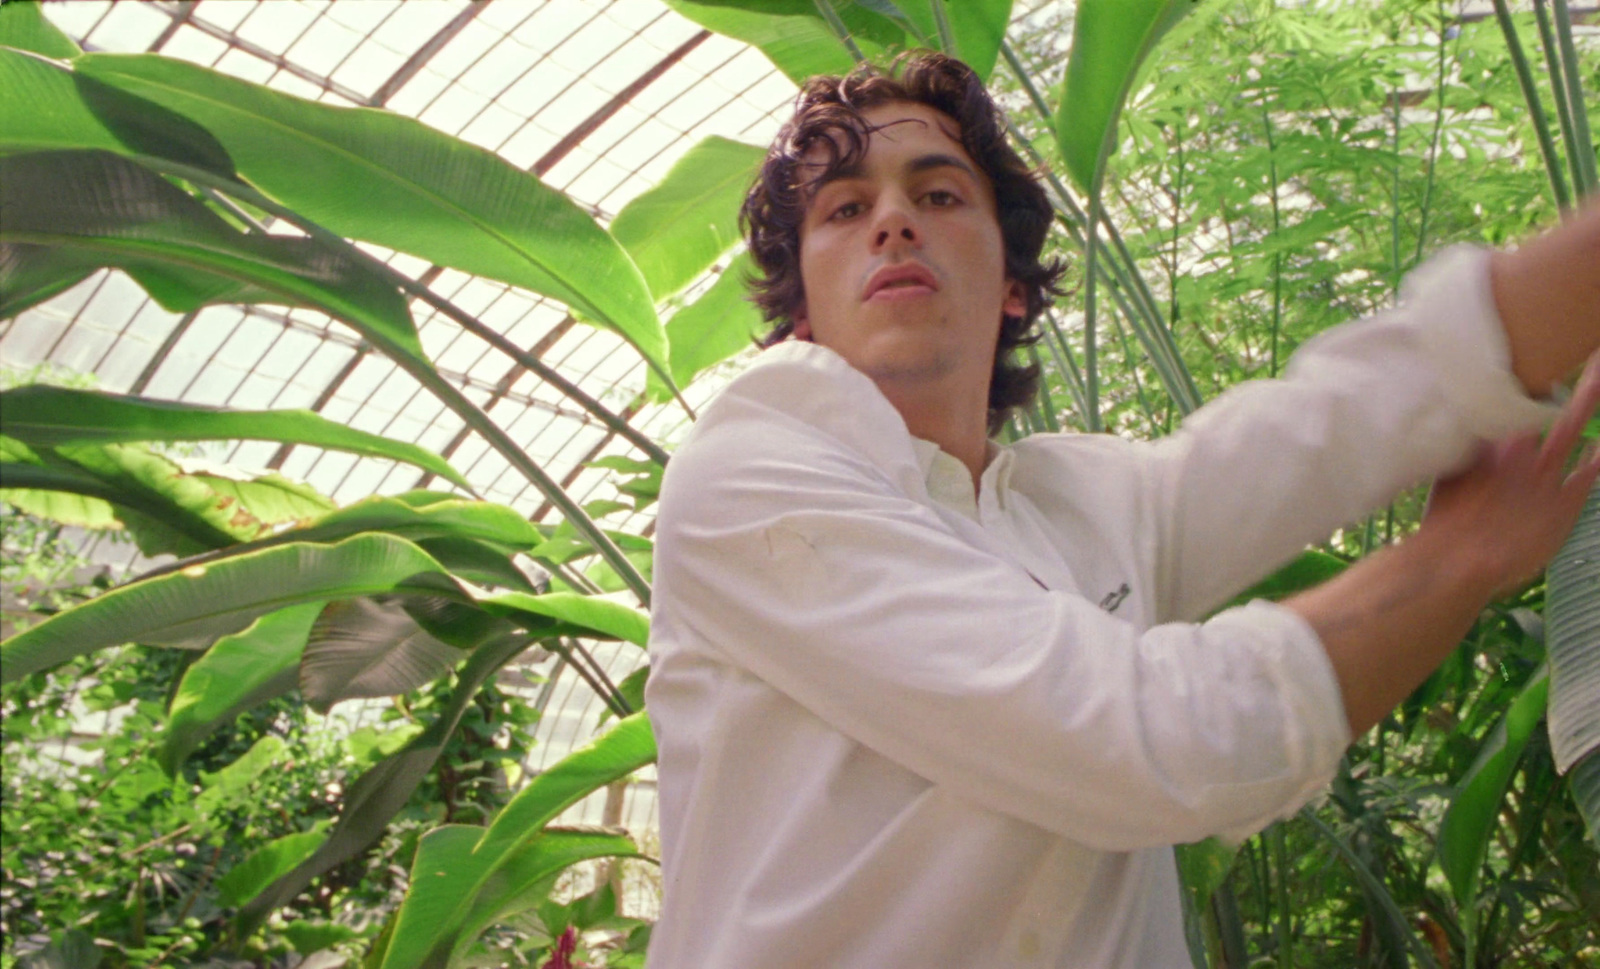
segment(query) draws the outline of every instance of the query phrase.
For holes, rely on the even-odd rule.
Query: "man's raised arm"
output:
[[[1514,374],[1532,396],[1543,397],[1600,348],[1600,199],[1559,228],[1536,237],[1514,251],[1494,253],[1490,266],[1494,302],[1506,332]]]

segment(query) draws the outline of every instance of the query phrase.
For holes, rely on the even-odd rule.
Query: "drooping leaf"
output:
[[[82,53],[77,44],[44,17],[39,3],[28,0],[19,0],[0,5],[0,47],[9,47],[37,53],[51,58],[70,59]]]
[[[205,483],[185,475],[173,460],[138,445],[82,445],[41,451],[46,463],[41,466],[2,464],[6,486],[61,491],[108,502],[146,556],[169,553],[187,555],[208,551],[258,536],[262,524],[211,490]]]
[[[1571,767],[1567,775],[1574,802],[1586,823],[1592,840],[1600,844],[1600,809],[1600,751],[1587,756]]]
[[[226,907],[236,907],[247,903],[274,881],[303,862],[327,839],[326,822],[319,822],[315,829],[279,837],[256,849],[218,879],[216,884],[220,903]]]
[[[264,614],[239,633],[223,637],[185,670],[168,710],[168,718],[158,758],[168,776],[175,776],[184,759],[208,734],[250,708],[293,689],[297,667],[310,630],[323,605],[317,601]]]
[[[0,90],[7,94],[7,110],[0,113],[0,152],[13,153],[69,149],[94,149],[166,159],[231,180],[235,175],[232,161],[213,135],[193,119],[83,75],[62,64],[28,52],[0,47]]]
[[[312,626],[300,664],[299,685],[308,705],[324,715],[334,703],[346,699],[390,696],[407,693],[438,678],[460,661],[463,651],[426,633],[407,612],[402,599],[366,598],[330,602]]]
[[[635,260],[655,300],[661,300],[682,289],[739,240],[738,212],[766,152],[761,148],[713,135],[691,147],[656,186],[627,203],[612,223],[609,230]]]
[[[655,760],[655,746],[648,720],[640,713],[620,721],[612,730],[539,775],[501,810],[487,832],[475,829],[480,836],[459,871],[453,872],[451,898],[424,897],[420,912],[409,899],[403,904],[382,965],[383,969],[415,969],[441,949],[449,951],[485,885],[560,812],[587,795]]]
[[[513,852],[484,883],[464,921],[457,948],[477,938],[485,928],[520,911],[534,907],[549,894],[544,888],[558,874],[577,862],[604,857],[639,857],[638,848],[628,836],[596,831],[547,828],[519,850]]]
[[[1438,829],[1437,857],[1462,910],[1470,908],[1476,898],[1478,879],[1506,791],[1531,734],[1545,714],[1550,679],[1543,669],[1528,681],[1480,746],[1475,761],[1458,785]]]
[[[916,35],[930,48],[943,47],[934,9],[935,2],[942,4],[955,48],[948,52],[968,65],[983,79],[988,80],[998,59],[1000,46],[1009,23],[1013,0],[892,0],[893,4],[911,21]]]
[[[439,456],[419,446],[363,432],[306,410],[239,411],[150,398],[35,384],[0,392],[0,409],[6,434],[33,446],[151,441],[260,440],[313,446],[415,465],[471,490],[466,481]]]
[[[412,544],[389,535],[365,533],[332,545],[304,543],[270,548],[191,567],[122,586],[50,618],[0,644],[5,683],[80,655],[127,641],[194,648],[244,628],[257,617],[294,604],[393,592],[406,579],[425,573],[441,573],[440,565]]]
[[[195,800],[195,808],[205,817],[211,816],[222,805],[235,800],[250,789],[261,775],[282,759],[286,749],[285,741],[274,735],[269,734],[259,738],[244,754],[214,772],[202,772],[199,777],[201,790]]]
[[[359,853],[381,835],[392,818],[409,800],[418,783],[428,774],[465,710],[485,680],[528,646],[528,637],[509,637],[473,652],[463,665],[449,699],[430,726],[402,749],[364,772],[347,790],[339,820],[326,841],[310,857],[276,881],[245,906],[235,921],[240,937],[249,937],[270,913],[296,896],[313,878]]]
[[[31,242],[67,246],[96,253],[108,265],[170,262],[240,279],[285,295],[288,302],[314,306],[356,327],[364,337],[416,374],[432,374],[400,292],[345,255],[329,253],[310,240],[239,234],[187,194],[139,166],[105,152],[52,152],[0,157],[0,202],[8,212],[0,235]]]
[[[8,319],[74,286],[100,267],[98,261],[82,254],[60,251],[51,247],[16,243],[0,243],[0,319]]]
[[[418,540],[419,546],[425,549],[452,573],[466,581],[490,588],[501,587],[533,593],[538,591],[532,577],[519,568],[510,555],[514,551],[496,543],[456,536],[445,536]]]
[[[316,519],[336,509],[332,500],[305,484],[271,473],[257,477],[234,473],[223,473],[228,469],[215,468],[180,458],[176,462],[192,477],[208,486],[216,494],[233,500],[262,525],[271,526]]]
[[[88,54],[74,62],[79,73],[194,119],[215,135],[246,179],[274,198],[340,235],[370,241],[471,273],[493,278],[559,299],[589,319],[610,324],[648,356],[665,365],[665,339],[642,278],[617,242],[571,200],[490,152],[445,135],[413,119],[374,109],[334,107],[288,95],[189,63],[153,55]]]
[[[669,318],[666,327],[673,380],[681,389],[706,369],[754,346],[754,340],[764,329],[760,312],[749,300],[745,281],[751,274],[751,262],[745,253],[733,260],[712,285],[692,303],[678,310]],[[660,378],[651,373],[648,377],[648,391],[654,401],[663,402],[671,399],[671,393]]]
[[[311,522],[226,550],[227,555],[242,554],[296,542],[333,543],[363,532],[384,532],[417,543],[446,538],[475,541],[521,549],[534,548],[544,540],[539,529],[507,506],[494,503],[468,500],[442,492],[415,491],[393,496],[374,496],[348,505]],[[201,557],[152,570],[151,576],[206,562],[209,557]]]
[[[624,640],[643,647],[647,644],[649,625],[648,615],[621,602],[595,595],[580,595],[568,592],[553,592],[537,596],[516,592],[503,592],[477,597],[477,604],[487,611],[510,618],[530,614],[534,617],[547,617],[577,628],[578,634],[600,638]]]
[[[1054,117],[1058,145],[1069,174],[1081,190],[1092,195],[1097,192],[1105,162],[1115,149],[1118,116],[1147,58],[1164,34],[1196,5],[1196,0],[1080,0],[1075,13],[1073,39],[1063,95]]]
[[[813,0],[666,0],[668,6],[683,16],[715,32],[748,43],[758,49],[796,85],[817,74],[846,75],[855,63],[848,49],[838,39],[818,11]],[[904,49],[910,42],[901,26],[857,3],[838,6],[838,12],[859,49],[871,60],[885,63],[891,50]]]
[[[630,711],[637,712],[645,709],[645,699],[644,692],[650,670],[650,666],[646,665],[638,668],[616,684],[617,691],[627,703]],[[608,707],[600,714],[599,725],[603,725],[613,714]]]

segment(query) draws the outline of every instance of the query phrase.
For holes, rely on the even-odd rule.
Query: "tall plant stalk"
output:
[[[1542,103],[1507,4],[1507,0],[1493,0],[1497,22],[1503,34],[1533,125],[1557,207],[1564,211],[1571,208],[1571,198],[1563,175]]]

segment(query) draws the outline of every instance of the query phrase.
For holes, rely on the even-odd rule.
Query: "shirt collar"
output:
[[[978,495],[974,490],[970,473],[965,465],[930,441],[913,437],[911,441],[929,496],[939,504],[961,513],[974,521],[978,521]],[[991,494],[1000,508],[1005,509],[1013,463],[1012,451],[991,440],[987,444],[987,463],[980,479],[980,486],[984,494]]]

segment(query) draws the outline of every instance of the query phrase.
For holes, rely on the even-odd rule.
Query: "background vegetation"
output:
[[[247,415],[40,384],[6,389],[0,419],[5,538],[3,966],[298,965],[641,964],[649,926],[618,917],[612,879],[560,880],[575,861],[641,853],[618,831],[550,827],[560,810],[653,759],[638,677],[612,684],[585,650],[596,638],[643,643],[649,592],[649,538],[598,527],[607,507],[580,507],[426,359],[412,309],[431,306],[541,375],[630,444],[632,456],[606,459],[624,501],[648,509],[668,456],[657,442],[424,285],[369,258],[346,240],[361,239],[551,296],[628,339],[651,366],[658,399],[746,346],[754,315],[738,300],[733,210],[760,148],[712,139],[606,227],[530,175],[404,118],[318,106],[166,58],[81,53],[28,3],[0,8],[0,85],[22,95],[0,118],[0,317],[12,317],[108,265],[127,273],[170,310],[224,300],[321,308],[409,371],[550,499],[560,524],[533,523],[476,496],[438,456],[300,412]],[[953,50],[983,71],[1011,110],[1017,140],[1049,170],[1074,289],[1047,321],[1045,395],[1007,434],[1066,429],[1154,438],[1233,382],[1276,374],[1299,343],[1329,325],[1392,305],[1405,272],[1449,242],[1508,243],[1548,224],[1595,182],[1587,122],[1600,87],[1600,52],[1562,0],[1488,12],[1433,0],[1105,2],[1039,7],[1013,24],[1010,0],[667,1],[691,20],[758,46],[795,79],[920,44]],[[1574,689],[1546,659],[1560,639],[1593,649],[1595,628],[1560,618],[1560,601],[1594,602],[1600,581],[1581,571],[1491,608],[1444,667],[1349,753],[1327,797],[1241,846],[1195,845],[1181,851],[1194,961],[1219,966],[1582,966],[1600,958],[1600,877],[1592,751],[1564,779],[1543,722],[1549,692]],[[186,442],[244,437],[301,443],[411,463],[456,486],[340,507],[297,481],[192,471],[179,459]],[[531,648],[558,652],[603,695],[614,714],[591,746],[529,780],[505,772],[528,745],[534,712],[494,677]],[[1280,593],[1322,576],[1414,527],[1420,495],[1342,529],[1276,581]],[[148,554],[175,563],[132,578],[87,571],[66,528],[122,530]],[[380,725],[341,730],[329,709],[365,697],[386,705]],[[366,196],[378,178],[385,198],[354,212],[340,199]]]

